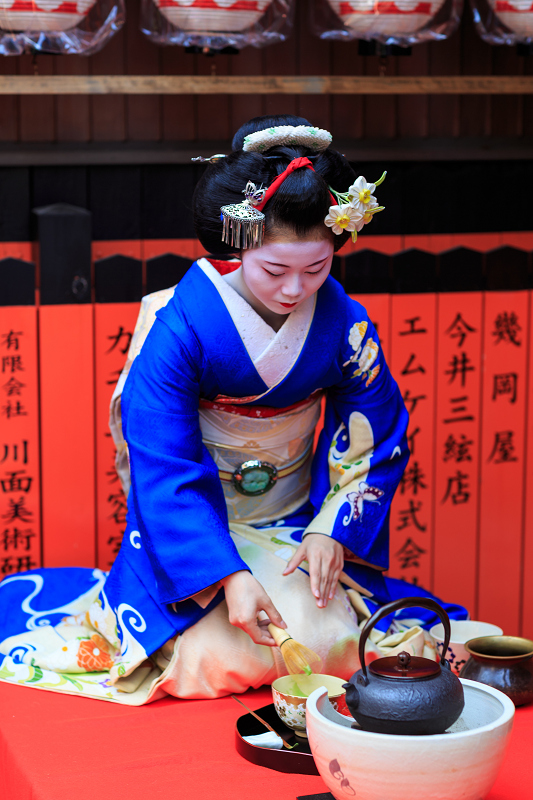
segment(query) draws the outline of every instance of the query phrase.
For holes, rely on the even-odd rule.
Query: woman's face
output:
[[[242,272],[244,281],[250,292],[268,309],[278,315],[288,314],[319,289],[326,279],[330,272],[334,251],[332,239],[306,240],[295,240],[288,237],[269,240],[261,247],[242,251]]]

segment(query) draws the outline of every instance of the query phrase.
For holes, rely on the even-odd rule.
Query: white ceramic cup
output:
[[[470,620],[450,620],[451,632],[451,636],[449,646],[445,657],[450,663],[451,668],[454,673],[458,675],[463,666],[470,657],[464,646],[466,642],[477,637],[486,636],[503,635],[503,630],[494,624]],[[442,623],[438,623],[430,629],[430,634],[435,641],[437,654],[441,656],[444,642],[444,628]]]
[[[334,676],[314,673],[310,675],[289,675],[278,677],[272,684],[273,699],[276,712],[284,724],[296,732],[296,734],[306,738],[306,720],[305,713],[307,697],[317,688],[324,687],[328,690],[328,696],[334,709],[343,715],[351,717],[346,704],[344,684],[344,680]]]

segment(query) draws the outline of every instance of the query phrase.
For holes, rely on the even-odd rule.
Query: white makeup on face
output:
[[[334,250],[333,241],[329,239],[309,240],[296,240],[287,238],[269,241],[261,247],[242,251],[242,268],[230,275],[234,280],[228,281],[273,328],[279,329],[287,315],[318,290],[326,279],[330,272]]]

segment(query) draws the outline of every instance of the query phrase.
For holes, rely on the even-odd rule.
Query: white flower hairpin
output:
[[[355,242],[359,231],[372,220],[374,214],[384,210],[384,206],[380,206],[373,194],[375,190],[385,179],[387,173],[385,171],[380,179],[374,183],[368,183],[363,176],[359,176],[344,194],[329,187],[331,193],[339,204],[331,206],[324,222],[337,236],[347,230],[352,234],[352,241]]]

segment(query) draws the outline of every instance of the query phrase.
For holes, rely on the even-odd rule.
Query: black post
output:
[[[147,294],[171,287],[178,283],[190,267],[193,262],[189,259],[173,254],[169,253],[147,260]]]
[[[393,292],[402,294],[432,292],[436,291],[436,256],[431,253],[415,249],[411,249],[397,253],[392,257],[393,265]]]
[[[0,259],[0,306],[22,306],[35,304],[35,265],[32,263],[13,258]]]
[[[91,213],[85,209],[66,204],[56,204],[34,209],[37,221],[37,229],[40,248],[41,305],[91,303]]]
[[[95,302],[100,303],[113,303],[136,302],[140,301],[142,297],[142,262],[137,259],[121,255],[116,255],[96,260],[94,266],[95,274]]]

